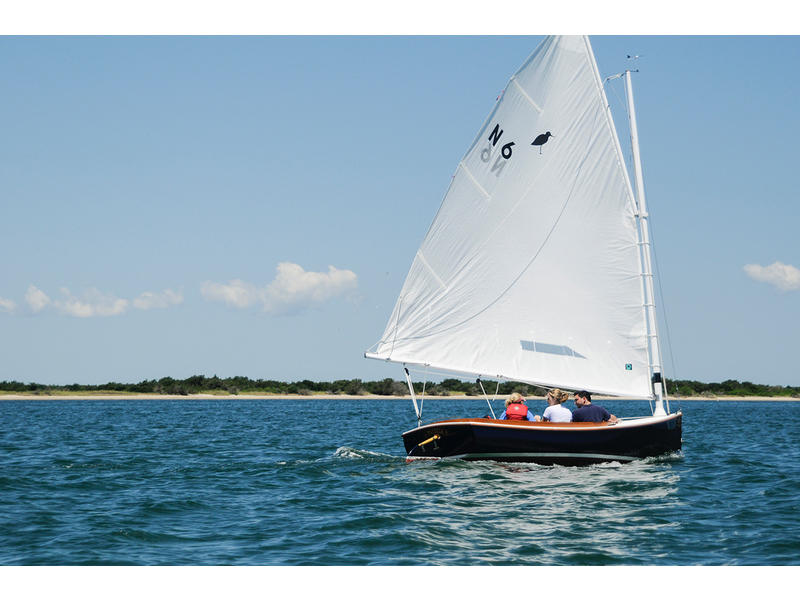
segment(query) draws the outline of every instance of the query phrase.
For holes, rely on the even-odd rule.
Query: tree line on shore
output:
[[[156,380],[145,380],[134,384],[113,382],[97,385],[72,384],[68,385],[51,385],[10,381],[0,381],[0,392],[42,394],[86,392],[101,393],[131,393],[165,395],[185,395],[201,393],[256,394],[288,395],[294,394],[311,396],[317,394],[344,395],[371,395],[388,396],[409,394],[406,383],[389,378],[377,381],[364,381],[360,379],[351,379],[331,381],[314,381],[306,380],[291,382],[257,379],[239,376],[225,378],[196,375],[181,380],[167,377]],[[718,383],[706,383],[688,380],[669,380],[667,384],[669,394],[675,396],[767,396],[800,398],[800,387],[765,385],[746,381],[728,380]],[[477,382],[454,379],[445,379],[440,382],[425,382],[424,395],[437,396],[460,395],[482,396],[483,392]],[[535,396],[544,396],[547,390],[541,387],[513,382],[501,382],[498,389],[496,381],[482,380],[487,394],[507,395],[514,392]],[[423,383],[414,383],[416,393],[420,395],[423,391]]]

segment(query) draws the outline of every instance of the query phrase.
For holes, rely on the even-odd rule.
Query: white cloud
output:
[[[73,296],[68,288],[61,288],[61,292],[64,297],[64,300],[56,300],[52,303],[61,313],[82,318],[97,316],[114,316],[124,313],[130,304],[128,300],[105,294],[94,288],[87,290],[80,298]]]
[[[201,293],[207,300],[222,302],[229,306],[237,308],[246,308],[258,302],[260,298],[260,291],[254,285],[235,278],[227,284],[221,284],[207,281],[202,284]]]
[[[30,285],[25,295],[26,302],[30,308],[35,313],[40,312],[49,305],[51,304],[50,298],[42,291],[33,285]]]
[[[12,300],[0,297],[0,312],[5,312],[12,313],[16,308],[16,303]]]
[[[287,262],[278,263],[275,279],[267,285],[262,287],[237,279],[225,284],[205,282],[202,287],[202,295],[208,300],[222,302],[231,307],[244,308],[260,304],[265,312],[276,314],[296,312],[321,304],[330,299],[353,290],[357,287],[357,277],[354,272],[329,266],[327,273],[306,271],[298,264]]]
[[[302,267],[293,263],[283,262],[278,265],[276,278],[269,284],[265,290],[263,301],[265,310],[269,312],[285,312],[320,304],[331,298],[355,289],[357,285],[357,276],[351,270],[341,270],[329,265],[328,273],[304,271]]]
[[[762,266],[755,264],[744,265],[743,269],[748,276],[757,281],[765,282],[774,286],[783,291],[787,291],[800,289],[800,270],[791,265],[784,264],[778,261],[768,266]]]
[[[134,307],[141,310],[147,310],[157,308],[167,308],[172,305],[177,305],[182,303],[184,299],[181,292],[176,292],[170,289],[165,289],[162,293],[144,292],[132,301]]]
[[[132,301],[102,292],[95,288],[88,289],[79,296],[75,295],[66,287],[60,289],[61,297],[57,299],[52,299],[35,285],[30,285],[25,295],[25,300],[32,313],[39,313],[45,309],[50,308],[62,314],[82,318],[101,316],[114,316],[123,314],[128,311],[131,306],[141,310],[145,310],[157,308],[165,308],[183,303],[183,294],[167,288],[161,292],[144,292]],[[0,297],[0,310],[14,310],[15,304],[11,301],[6,301]]]

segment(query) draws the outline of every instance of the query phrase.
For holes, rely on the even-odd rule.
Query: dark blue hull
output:
[[[531,462],[540,464],[583,465],[613,461],[625,462],[675,452],[681,450],[682,414],[678,413],[661,417],[646,417],[622,421],[616,424],[600,423],[539,423],[485,419],[459,419],[437,422],[422,426],[402,434],[408,458],[441,458],[450,457],[468,460],[494,460],[508,462]]]

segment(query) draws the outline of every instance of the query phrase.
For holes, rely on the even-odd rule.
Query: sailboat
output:
[[[380,340],[364,356],[403,365],[417,419],[417,427],[402,434],[408,458],[452,458],[573,465],[634,460],[678,451],[681,447],[682,412],[671,412],[663,385],[648,223],[630,71],[619,75],[626,83],[634,177],[632,186],[590,41],[583,36],[552,36],[544,40],[509,81],[456,170],[441,205],[417,253]],[[584,390],[605,396],[649,399],[652,415],[599,423],[565,423],[510,421],[484,417],[451,419],[424,424],[408,367],[457,375],[569,390]]]

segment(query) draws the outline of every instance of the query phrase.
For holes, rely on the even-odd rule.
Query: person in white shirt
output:
[[[544,421],[557,422],[572,422],[572,412],[567,408],[561,405],[569,399],[569,394],[559,389],[553,389],[548,392],[547,399],[549,405],[545,410],[542,417]]]

